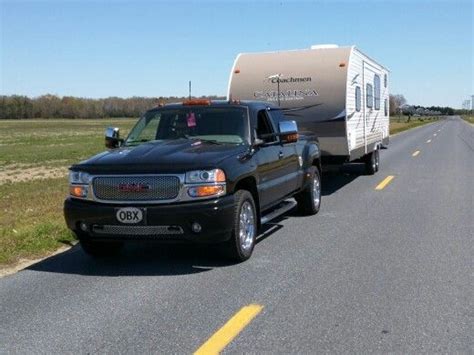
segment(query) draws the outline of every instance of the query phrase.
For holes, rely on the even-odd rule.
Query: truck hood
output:
[[[194,169],[199,169],[214,168],[223,160],[232,156],[237,157],[248,149],[246,146],[230,144],[215,144],[200,140],[178,139],[177,140],[155,141],[144,143],[140,145],[132,147],[124,147],[101,153],[71,167],[71,169],[82,170],[91,173],[116,173],[120,174],[127,173],[180,173]]]

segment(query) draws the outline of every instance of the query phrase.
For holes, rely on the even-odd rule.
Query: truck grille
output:
[[[98,226],[94,225],[92,229],[94,234],[109,235],[116,235],[139,236],[145,236],[168,235],[179,235],[184,233],[182,228],[179,226],[131,226],[109,225]]]
[[[180,188],[180,179],[176,176],[123,176],[119,177],[113,176],[109,177],[97,177],[93,179],[93,188],[94,194],[99,200],[116,201],[146,201],[167,200],[174,199],[178,196]]]

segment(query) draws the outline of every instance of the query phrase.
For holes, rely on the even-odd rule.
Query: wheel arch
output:
[[[261,217],[260,210],[260,204],[259,197],[256,180],[254,176],[247,176],[238,181],[235,186],[234,192],[235,192],[239,190],[246,190],[250,192],[254,200],[258,219],[257,217],[258,226],[260,227],[260,221]]]

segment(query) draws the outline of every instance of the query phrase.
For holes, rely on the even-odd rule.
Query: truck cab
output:
[[[287,119],[281,110],[268,103],[256,102],[192,100],[150,109],[139,120],[126,138],[122,139],[118,128],[107,128],[105,141],[108,150],[70,167],[70,194],[65,202],[64,209],[67,225],[73,231],[88,254],[98,256],[117,252],[125,242],[148,240],[178,243],[218,243],[226,255],[237,261],[247,260],[252,253],[260,226],[290,209],[296,204],[291,198],[295,197],[301,211],[306,214],[316,214],[321,204],[320,153],[317,138],[298,134],[296,123]]]

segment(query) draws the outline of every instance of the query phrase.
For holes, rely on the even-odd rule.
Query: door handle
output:
[[[281,150],[278,155],[279,159],[282,159],[283,157],[283,153]]]

